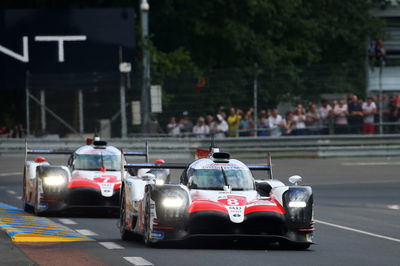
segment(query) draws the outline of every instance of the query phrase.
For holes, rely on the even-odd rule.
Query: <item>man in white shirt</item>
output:
[[[348,109],[347,104],[346,104],[344,99],[340,99],[338,103],[333,109],[333,113],[335,117],[335,134],[347,134],[348,132],[348,122],[347,118],[348,114]]]
[[[363,122],[363,133],[366,134],[373,134],[375,133],[374,116],[377,111],[376,105],[373,101],[372,97],[369,97],[367,101],[362,104],[362,110],[364,115]]]
[[[331,106],[328,102],[327,100],[323,99],[321,102],[321,106],[319,109],[320,116],[322,127],[323,127],[321,131],[322,134],[328,134],[330,130],[331,126],[332,128],[331,118],[333,110]]]
[[[222,116],[223,115],[217,114],[217,121],[216,125],[214,129],[214,134],[215,138],[224,138],[226,135],[227,130],[228,132],[228,128],[229,128],[227,123]]]
[[[286,126],[285,120],[284,120],[280,114],[279,114],[277,109],[273,109],[271,113],[271,117],[270,115],[268,119],[268,126],[270,130],[270,136],[275,137],[281,136],[282,134],[282,128],[283,130]]]
[[[198,119],[196,124],[193,128],[193,132],[196,136],[200,137],[204,137],[209,134],[210,130],[208,125],[205,124],[205,120],[204,117],[200,116]]]

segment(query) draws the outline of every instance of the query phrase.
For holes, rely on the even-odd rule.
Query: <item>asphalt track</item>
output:
[[[4,232],[0,232],[0,265],[172,265],[332,265],[400,265],[400,159],[374,158],[355,159],[303,159],[277,160],[273,161],[275,178],[285,182],[291,174],[303,175],[304,185],[312,185],[314,191],[316,230],[314,239],[316,243],[307,251],[293,251],[281,250],[272,245],[267,247],[248,243],[219,243],[211,242],[194,245],[158,249],[145,247],[139,239],[126,242],[120,240],[117,225],[117,219],[85,214],[49,218],[56,225],[62,225],[90,237],[96,241],[62,242],[40,242],[34,243],[12,242]],[[23,157],[10,157],[0,156],[0,203],[21,208]],[[50,157],[51,163],[64,162],[65,158]],[[259,160],[251,163],[263,163]]]

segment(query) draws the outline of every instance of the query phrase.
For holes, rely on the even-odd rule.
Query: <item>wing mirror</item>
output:
[[[148,181],[153,180],[157,177],[153,174],[151,173],[147,173],[143,175],[142,178],[144,181]]]
[[[288,178],[289,182],[290,182],[295,185],[299,185],[297,184],[302,181],[302,177],[298,175],[294,175]]]

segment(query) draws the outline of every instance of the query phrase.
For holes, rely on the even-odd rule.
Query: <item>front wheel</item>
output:
[[[151,216],[150,205],[150,191],[148,191],[145,195],[145,203],[144,222],[144,242],[146,246],[151,247],[158,247],[160,246],[160,242],[155,242],[151,241],[151,231],[152,229],[150,224],[153,217]]]
[[[26,202],[26,193],[27,195],[26,188],[27,190],[26,185],[26,175],[25,170],[24,168],[23,185],[23,199],[22,197],[23,205],[23,209],[25,212],[32,213],[33,211],[33,207]]]
[[[130,239],[131,237],[131,233],[126,228],[126,212],[125,197],[124,192],[121,197],[120,203],[120,233],[121,239],[125,241]]]
[[[42,216],[44,215],[44,211],[41,210],[40,201],[39,183],[39,182],[40,181],[36,180],[36,192],[35,199],[34,203],[33,212],[36,216]]]

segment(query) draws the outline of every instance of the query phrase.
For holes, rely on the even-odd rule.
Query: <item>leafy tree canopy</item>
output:
[[[152,57],[152,74],[155,80],[162,83],[165,79],[186,72],[194,73],[195,76],[210,69],[253,69],[255,65],[264,70],[261,74],[266,84],[260,84],[260,94],[265,101],[282,98],[286,95],[315,95],[332,91],[359,92],[363,91],[365,78],[364,67],[366,51],[365,43],[368,36],[380,36],[384,24],[377,18],[371,16],[368,11],[373,6],[385,6],[386,0],[269,0],[148,0],[150,5],[150,26],[151,38],[148,44]],[[70,7],[139,7],[140,0],[28,0],[24,1],[2,0],[0,6],[9,8]],[[327,75],[326,80],[319,80],[320,74]],[[231,83],[230,91],[238,89]],[[137,61],[140,66],[141,57]]]

